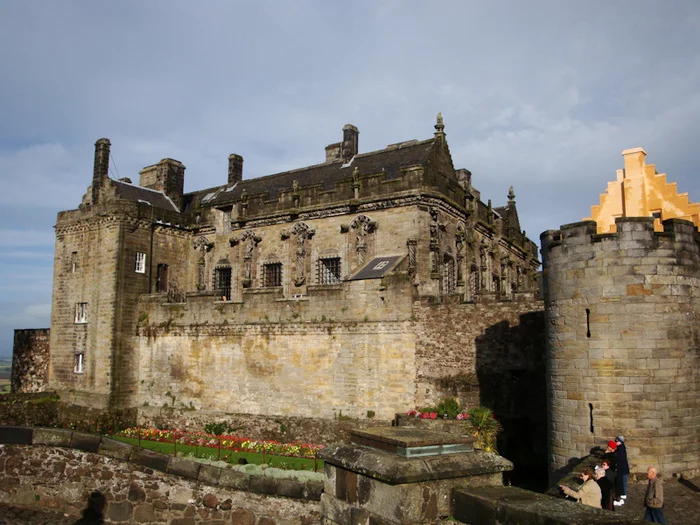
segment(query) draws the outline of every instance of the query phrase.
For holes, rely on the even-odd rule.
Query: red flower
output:
[[[437,417],[437,413],[435,412],[431,412],[429,415],[430,419],[436,419]]]

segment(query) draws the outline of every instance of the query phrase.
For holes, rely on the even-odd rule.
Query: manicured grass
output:
[[[238,464],[239,458],[245,458],[249,464],[266,464],[272,467],[294,470],[307,470],[314,471],[314,459],[279,456],[265,454],[263,459],[263,454],[251,452],[237,452],[229,450],[206,447],[199,447],[177,444],[177,456],[193,456],[215,460],[220,459],[229,463]],[[173,455],[175,446],[171,443],[142,440],[139,445],[143,448],[169,455]],[[109,436],[113,439],[138,446],[138,439],[115,436]],[[323,461],[316,459],[316,470],[323,471]]]

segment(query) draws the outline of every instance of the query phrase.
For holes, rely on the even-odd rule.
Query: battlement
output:
[[[540,235],[542,255],[544,260],[560,254],[581,254],[590,250],[618,252],[622,250],[636,250],[628,255],[635,256],[643,256],[642,251],[668,250],[695,254],[695,257],[700,257],[700,234],[693,222],[680,219],[668,219],[663,222],[663,232],[654,231],[654,217],[620,217],[615,220],[617,232],[598,234],[596,221],[589,220],[564,225],[558,230],[547,230]]]

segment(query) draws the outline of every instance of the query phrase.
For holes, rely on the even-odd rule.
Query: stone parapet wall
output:
[[[90,491],[100,490],[108,500],[107,517],[113,522],[145,523],[156,522],[177,525],[208,523],[247,523],[260,525],[282,523],[311,525],[320,522],[318,501],[324,484],[317,482],[302,482],[291,479],[277,479],[224,469],[148,451],[99,436],[62,430],[0,427],[0,487],[0,502],[52,509],[78,516]]]
[[[49,345],[50,329],[19,329],[14,332],[13,354],[11,382],[11,391],[15,393],[41,392],[46,389],[48,378],[49,356]]]
[[[698,344],[698,291],[700,287],[700,247],[697,230],[690,222],[672,219],[664,222],[664,232],[654,232],[654,218],[618,218],[614,234],[596,234],[596,223],[591,221],[564,226],[558,231],[542,233],[542,243],[551,415],[551,469],[556,472],[572,459],[587,455],[590,449],[618,435],[625,435],[631,470],[639,473],[652,463],[667,473],[693,473],[700,465],[700,350]]]
[[[453,502],[453,517],[460,522],[484,525],[499,525],[504,523],[525,524],[570,525],[642,525],[647,522],[626,517],[609,511],[558,499],[514,487],[470,486],[455,489],[452,496]]]

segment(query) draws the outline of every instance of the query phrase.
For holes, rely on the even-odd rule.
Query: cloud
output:
[[[522,225],[536,241],[541,231],[584,218],[622,164],[621,150],[644,145],[651,161],[695,201],[700,200],[694,145],[700,132],[700,16],[696,1],[675,1],[672,8],[656,1],[638,1],[632,11],[624,4],[600,1],[584,3],[503,1],[498,3],[393,1],[340,3],[305,0],[276,4],[216,1],[195,5],[185,1],[94,3],[70,1],[7,2],[0,4],[0,46],[7,51],[0,62],[0,220],[5,226],[0,232],[0,291],[25,308],[26,293],[50,295],[51,263],[41,254],[51,252],[56,211],[76,208],[92,179],[93,142],[104,135],[112,140],[111,176],[138,179],[138,170],[169,156],[187,165],[185,188],[188,192],[225,183],[228,153],[243,155],[245,179],[323,162],[325,145],[340,140],[343,124],[352,123],[360,128],[360,152],[371,151],[402,140],[431,138],[436,114],[442,112],[455,165],[473,170],[475,186],[496,205],[505,203],[508,186],[514,185]]]

